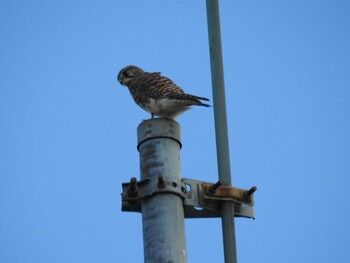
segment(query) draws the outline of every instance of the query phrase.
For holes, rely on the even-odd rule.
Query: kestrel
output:
[[[182,113],[194,106],[202,106],[209,107],[210,105],[201,102],[200,100],[209,101],[209,99],[188,94],[187,94],[171,80],[167,77],[161,76],[160,72],[149,73],[144,71],[138,67],[134,66],[128,66],[119,71],[118,80],[122,85],[127,86],[136,104],[146,111],[150,113],[153,119],[155,115],[163,118],[174,119]]]

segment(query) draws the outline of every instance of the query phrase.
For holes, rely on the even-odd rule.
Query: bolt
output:
[[[257,187],[255,186],[254,185],[251,189],[246,192],[246,196],[249,197],[257,190]]]
[[[130,197],[135,197],[137,194],[138,190],[137,183],[137,179],[134,177],[130,179],[130,183],[128,188],[127,191],[127,195]]]
[[[221,183],[223,182],[219,181],[218,182],[214,184],[209,187],[209,192],[213,194],[215,193],[218,188],[223,184]]]
[[[158,175],[158,179],[157,186],[160,188],[164,188],[166,185],[166,183],[162,175]]]

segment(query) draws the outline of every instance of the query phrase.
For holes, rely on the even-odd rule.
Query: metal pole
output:
[[[144,263],[167,262],[176,262],[183,263],[187,262],[187,254],[185,237],[184,216],[183,201],[180,196],[170,191],[160,192],[142,200],[141,206],[143,229],[144,253]],[[181,189],[180,150],[181,146],[180,137],[180,127],[178,123],[173,120],[159,118],[143,121],[138,127],[138,147],[140,158],[141,181],[150,179],[150,183],[159,189],[169,187]]]
[[[206,0],[209,42],[213,96],[214,112],[217,152],[217,157],[219,180],[225,185],[231,185],[231,179],[230,162],[227,121],[225,93],[222,54],[219,8],[218,0]],[[224,251],[225,262],[230,263],[236,263],[237,259],[235,235],[234,214],[233,204],[229,202],[223,202],[221,208]]]

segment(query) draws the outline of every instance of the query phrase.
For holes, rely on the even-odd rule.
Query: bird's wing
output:
[[[164,94],[171,93],[176,93],[183,94],[184,92],[181,88],[176,85],[173,81],[166,77],[161,76],[159,71],[154,73],[145,73],[140,76],[134,84],[136,89],[137,89],[139,94],[144,94],[147,98],[144,99],[152,98],[157,99],[164,97]]]
[[[166,94],[164,94],[164,98],[166,98],[179,101],[181,103],[188,105],[188,106],[193,105],[210,106],[210,105],[202,103],[200,100],[208,101],[210,100],[206,98],[193,95],[184,93],[170,92]]]
[[[180,99],[185,99],[200,100],[209,101],[209,99],[207,98],[197,96],[189,94],[183,93],[169,92],[166,96],[167,98]]]

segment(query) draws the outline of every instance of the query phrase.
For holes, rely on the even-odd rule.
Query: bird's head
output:
[[[128,66],[122,69],[121,69],[118,75],[118,81],[119,81],[121,85],[128,86],[129,82],[144,72],[143,70],[138,67],[134,66]]]

